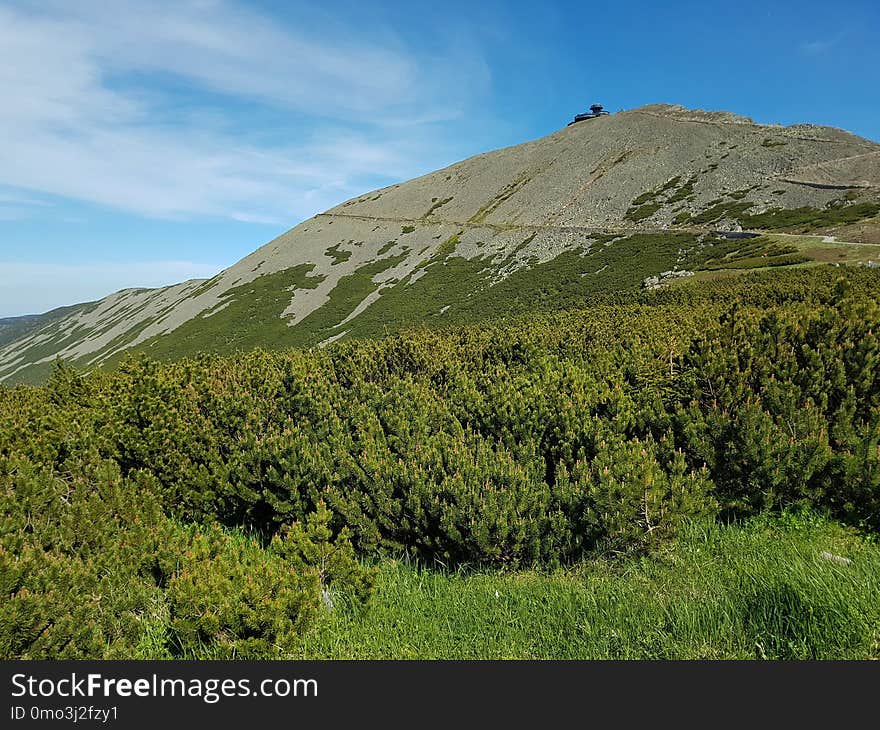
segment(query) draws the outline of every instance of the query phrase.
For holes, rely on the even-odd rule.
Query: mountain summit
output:
[[[657,104],[581,121],[538,140],[482,154],[421,177],[359,196],[305,221],[209,280],[197,280],[159,289],[130,289],[29,322],[20,337],[0,343],[0,380],[14,382],[40,379],[58,355],[84,369],[115,360],[132,347],[163,358],[205,351],[224,352],[256,346],[313,346],[351,337],[375,335],[422,323],[450,323],[530,309],[585,304],[598,292],[642,286],[646,279],[661,281],[665,272],[690,273],[690,269],[746,268],[744,261],[782,265],[805,265],[830,258],[805,254],[805,237],[782,238],[779,233],[808,233],[825,242],[880,243],[880,145],[838,129],[813,125],[765,126],[733,114]],[[751,248],[733,251],[719,234],[746,230],[765,234]],[[839,253],[842,262],[861,260],[863,249],[856,246]]]

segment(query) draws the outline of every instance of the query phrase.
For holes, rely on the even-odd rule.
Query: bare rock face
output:
[[[692,110],[680,105],[666,104],[653,104],[640,107],[637,111],[662,115],[682,121],[713,123],[748,124],[754,125],[753,120],[748,117],[737,115],[731,112],[721,111]]]
[[[754,202],[759,208],[823,206],[838,195],[838,190],[855,182],[868,187],[880,185],[879,145],[833,128],[755,125],[750,119],[727,112],[706,112],[661,103],[574,124],[539,140],[481,155],[409,182],[355,198],[327,212],[335,215],[520,225],[656,228],[672,224],[678,212],[698,212],[723,195],[742,194],[741,200]],[[638,198],[666,185],[672,185],[651,202],[664,204],[649,216],[635,218],[626,215]]]
[[[58,355],[85,369],[103,363],[136,346],[154,352],[165,338],[180,335],[197,342],[198,329],[221,321],[246,298],[282,303],[272,316],[294,329],[335,305],[338,329],[328,329],[327,342],[346,336],[349,325],[395,287],[410,286],[453,255],[465,260],[486,262],[488,283],[592,244],[597,233],[621,236],[638,233],[743,229],[743,215],[880,200],[880,145],[838,129],[811,125],[761,125],[729,112],[693,110],[677,105],[654,104],[573,124],[538,140],[478,155],[415,179],[358,196],[302,223],[208,281],[194,281],[160,289],[121,291],[100,301],[75,307],[12,341],[0,344],[0,381],[13,382],[45,369]],[[337,305],[343,294],[359,299],[343,308]],[[231,327],[250,320],[229,318]]]
[[[643,280],[643,288],[648,289],[658,289],[673,280],[678,279],[691,277],[695,275],[695,272],[687,270],[667,270],[655,276],[647,277]]]

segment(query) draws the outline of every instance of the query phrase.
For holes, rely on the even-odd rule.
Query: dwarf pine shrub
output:
[[[508,568],[573,562],[607,547],[616,552],[652,550],[694,518],[737,518],[804,505],[867,530],[880,530],[880,316],[877,272],[828,270],[755,276],[614,300],[587,309],[441,331],[421,330],[380,340],[345,343],[314,351],[262,352],[164,362],[133,356],[115,370],[81,375],[60,364],[44,388],[0,388],[0,650],[4,657],[237,656],[283,656],[319,616],[322,588],[361,606],[371,593],[372,574],[360,561],[379,555],[409,555],[430,563]]]

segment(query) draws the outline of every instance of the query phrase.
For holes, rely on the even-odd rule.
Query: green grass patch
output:
[[[528,236],[513,249],[508,256],[508,259],[512,259],[516,257],[517,254],[523,250],[536,238],[537,232],[533,232]]]
[[[211,289],[221,278],[218,274],[206,280],[202,283],[192,292],[191,297],[197,297]]]
[[[652,200],[656,197],[656,191],[649,191],[642,194],[635,198],[632,202],[632,207],[637,207],[647,203]]]
[[[803,254],[798,246],[787,243],[778,243],[767,237],[763,236],[751,239],[730,239],[718,238],[710,241],[692,252],[684,265],[697,271],[716,271],[724,269],[746,269],[783,266],[791,266],[812,261],[810,257]]]
[[[523,174],[507,185],[502,188],[494,197],[485,204],[470,218],[468,222],[475,223],[481,223],[507,200],[517,193],[521,189],[531,180],[531,175],[527,173]]]
[[[660,186],[644,193],[640,195],[632,201],[631,208],[637,208],[652,201],[678,186],[681,180],[681,176],[676,176]]]
[[[785,519],[761,520],[741,527],[693,523],[672,545],[651,557],[596,560],[559,572],[446,573],[392,561],[381,565],[375,594],[367,612],[345,606],[323,617],[315,631],[307,635],[296,658],[329,659],[877,659],[880,652],[880,548],[831,523]],[[852,562],[841,564],[823,557],[823,552]]]
[[[675,225],[680,225],[688,222],[691,220],[692,214],[687,211],[681,211],[673,217],[672,223]]]

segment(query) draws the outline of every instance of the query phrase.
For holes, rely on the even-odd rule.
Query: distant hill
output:
[[[196,280],[160,289],[124,290],[92,304],[73,306],[61,316],[0,326],[0,381],[38,381],[59,355],[83,369],[112,362],[131,349],[171,358],[203,351],[224,352],[255,347],[314,346],[349,337],[375,336],[416,325],[453,323],[534,310],[583,305],[610,292],[682,281],[663,272],[696,272],[697,278],[731,275],[754,268],[866,263],[880,257],[880,187],[880,144],[831,127],[759,125],[744,117],[659,104],[580,122],[535,141],[479,155],[416,179],[361,195],[306,221],[207,281]],[[717,235],[745,230],[763,234],[760,238],[733,240]]]
[[[39,324],[40,315],[27,315],[18,317],[0,318],[0,347],[21,337]]]
[[[70,315],[87,305],[72,305],[55,309],[43,314],[34,314],[15,317],[0,318],[0,349],[8,344],[16,341],[54,321]]]

